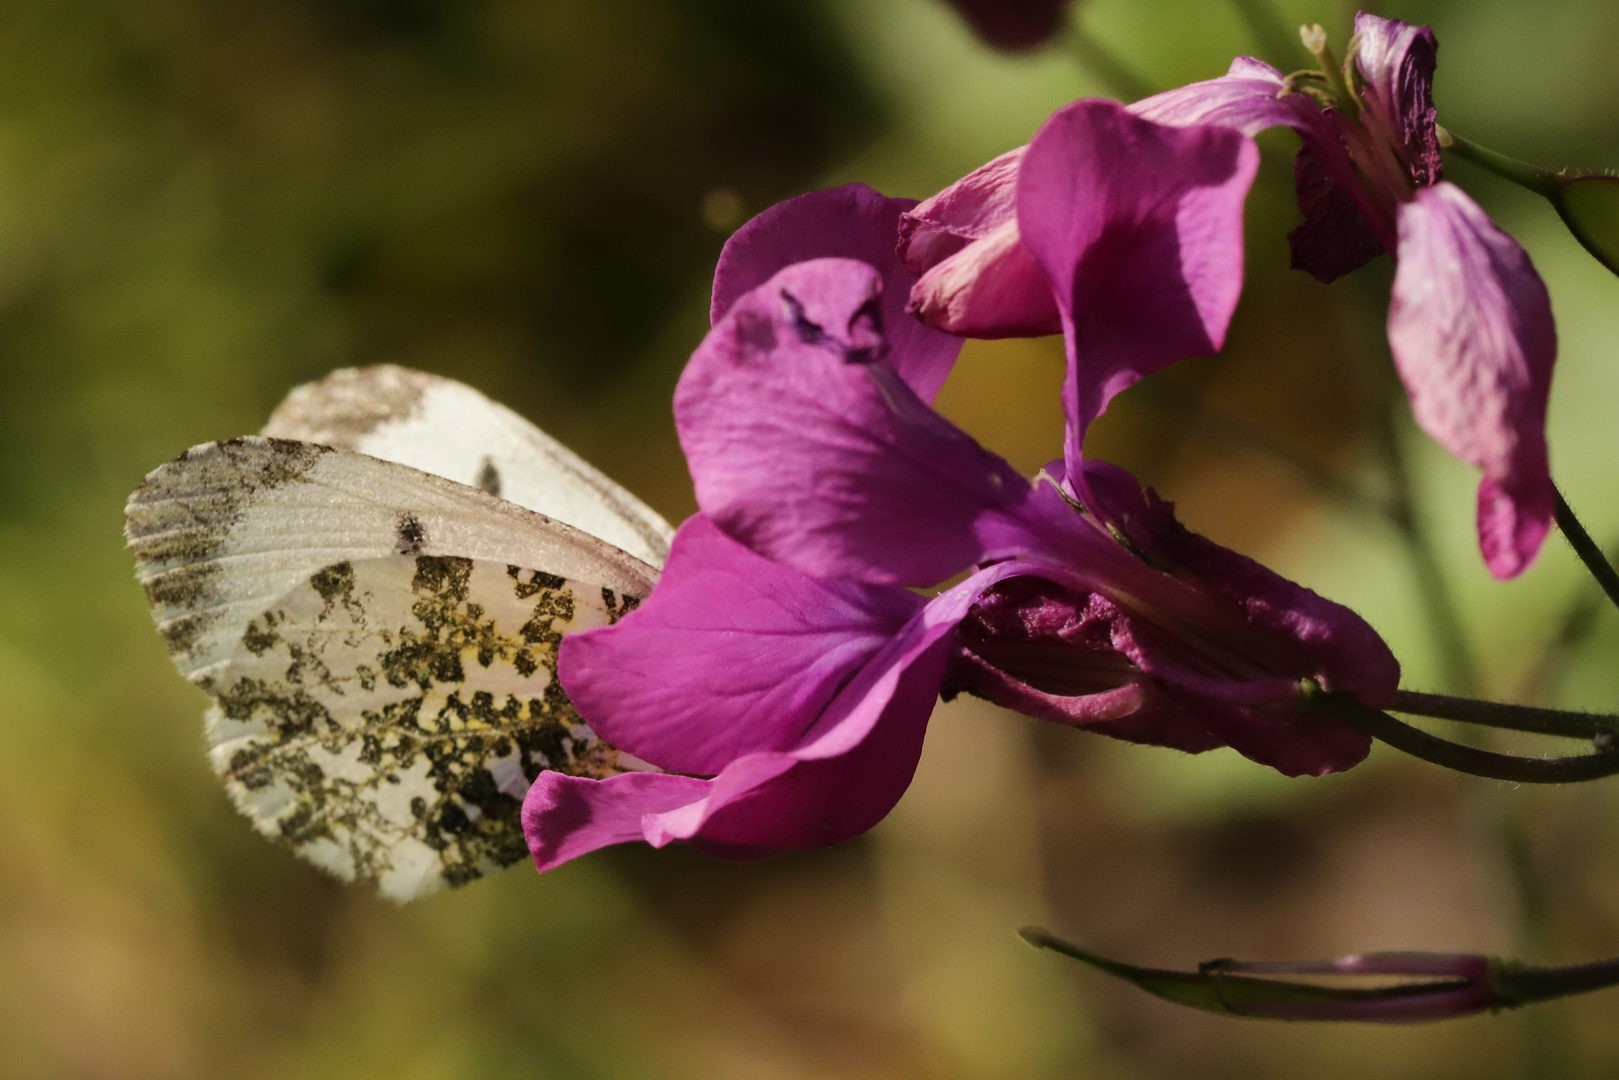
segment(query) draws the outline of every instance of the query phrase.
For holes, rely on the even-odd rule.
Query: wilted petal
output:
[[[1334,177],[1318,155],[1306,144],[1295,157],[1295,192],[1304,221],[1287,235],[1291,251],[1291,268],[1306,271],[1322,283],[1329,283],[1361,266],[1383,252],[1383,246],[1354,197]]]
[[[1280,95],[1285,83],[1280,73],[1269,65],[1249,57],[1236,57],[1225,76],[1194,83],[1143,99],[1130,106],[1130,111],[1144,119],[1175,126],[1214,124],[1229,127],[1251,136],[1273,126],[1284,125],[1294,128],[1307,138],[1329,140],[1336,137],[1315,104],[1301,94]]]
[[[1294,683],[1308,676],[1329,690],[1350,692],[1368,708],[1385,708],[1398,686],[1400,665],[1378,634],[1353,611],[1279,575],[1255,561],[1188,530],[1174,516],[1173,505],[1142,489],[1131,475],[1114,465],[1086,461],[1073,486],[1096,514],[1120,532],[1131,545],[1165,568],[1172,578],[1197,586],[1198,592],[1219,598],[1241,621],[1231,624],[1217,607],[1198,608],[1168,592],[1153,598],[1155,606],[1203,628],[1207,636],[1226,641],[1279,679]],[[1185,688],[1238,704],[1258,704],[1265,695],[1208,687],[1193,675],[1165,670],[1161,676]]]
[[[695,352],[674,394],[677,426],[693,477],[699,505],[725,532],[761,554],[809,573],[879,583],[930,585],[987,558],[1015,554],[1027,544],[1018,509],[1030,496],[1031,483],[924,404],[881,356],[882,343],[869,316],[881,285],[874,269],[853,261],[825,259],[792,266],[736,303]]]
[[[906,304],[917,274],[903,267],[894,251],[902,214],[917,205],[914,200],[889,198],[860,183],[811,193],[772,206],[739,228],[725,244],[715,271],[710,321],[717,324],[737,300],[791,264],[826,257],[856,258],[876,268],[883,278],[882,316],[892,350],[890,361],[921,398],[931,402],[944,382],[962,345],[958,339],[924,326],[906,312]]]
[[[1478,506],[1479,541],[1488,568],[1498,578],[1512,578],[1531,563],[1551,525],[1553,498],[1544,429],[1557,340],[1548,293],[1525,251],[1456,186],[1443,182],[1421,190],[1399,209],[1399,253],[1388,322],[1389,341],[1419,424],[1450,453],[1483,469]]]
[[[746,753],[796,749],[835,695],[922,607],[924,599],[904,589],[812,577],[762,558],[720,532],[705,516],[689,518],[675,536],[668,565],[650,598],[617,624],[564,638],[558,667],[562,685],[595,732],[611,744],[669,771],[713,775]]]
[[[1194,753],[1225,745],[1198,716],[1199,708],[1185,709],[1168,698],[1116,645],[1115,630],[1129,619],[1113,602],[1098,594],[1071,589],[1055,578],[1069,575],[1047,575],[1038,564],[1022,564],[1018,573],[982,593],[958,632],[944,694],[969,693],[1031,716],[1134,742],[1170,747]]]
[[[1359,44],[1355,59],[1365,79],[1361,97],[1379,126],[1399,137],[1414,181],[1421,186],[1437,183],[1442,177],[1441,149],[1438,142],[1432,86],[1436,64],[1437,40],[1430,29],[1362,12],[1355,17],[1355,34]]]
[[[1066,455],[1077,463],[1082,433],[1113,396],[1149,373],[1181,359],[1218,351],[1242,288],[1244,199],[1258,167],[1258,150],[1251,140],[1224,126],[1171,127],[1142,120],[1111,101],[1081,101],[1058,112],[1038,131],[1023,161],[1018,184],[1018,217],[1024,243],[1047,273],[1063,317],[1070,365],[1064,391],[1069,427]]]

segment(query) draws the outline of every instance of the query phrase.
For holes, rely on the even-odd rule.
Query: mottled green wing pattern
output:
[[[286,440],[250,438],[196,447],[151,474],[126,507],[126,531],[155,620],[181,673],[215,699],[207,721],[212,760],[238,805],[262,831],[344,879],[368,882],[400,901],[473,879],[526,855],[517,814],[527,785],[544,768],[593,777],[645,766],[601,743],[574,711],[556,678],[557,647],[565,633],[608,624],[650,592],[658,571],[590,535],[472,487],[359,453]]]
[[[471,880],[527,857],[518,814],[524,793],[543,768],[600,778],[621,771],[618,752],[602,743],[580,719],[555,678],[557,649],[564,633],[611,623],[629,603],[611,591],[499,563],[419,554],[336,564],[319,570],[249,623],[228,666],[215,679],[207,722],[212,761],[238,806],[266,833],[344,879],[373,882],[384,895],[404,899]]]

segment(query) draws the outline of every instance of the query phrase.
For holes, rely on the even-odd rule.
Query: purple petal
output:
[[[1363,265],[1384,251],[1376,233],[1368,222],[1355,198],[1336,180],[1318,155],[1306,144],[1295,157],[1295,187],[1298,204],[1305,220],[1288,235],[1291,252],[1291,268],[1308,272],[1320,282],[1329,283]]]
[[[1366,757],[1371,740],[1350,726],[1334,719],[1300,715],[1295,709],[1300,678],[1311,674],[1311,658],[1290,635],[1245,621],[1242,608],[1218,596],[1203,596],[1204,608],[1223,608],[1215,619],[1187,622],[1153,605],[1166,600],[1184,613],[1187,584],[1160,574],[1155,587],[1115,601],[1101,594],[1086,594],[1059,570],[1013,561],[1021,573],[982,596],[958,634],[945,693],[967,691],[1023,713],[1119,738],[1195,752],[1228,745],[1247,757],[1289,775],[1320,775],[1349,768]]]
[[[1016,187],[1018,168],[1027,147],[1020,147],[996,158],[902,216],[898,254],[909,270],[922,276],[911,292],[909,307],[923,322],[953,334],[984,338],[1050,335],[1061,331],[1060,317],[1045,274],[1019,242],[1016,220]]]
[[[1016,183],[1019,165],[1027,146],[1019,147],[996,158],[901,215],[897,255],[909,272],[920,275],[972,242],[986,237],[1016,219]]]
[[[644,839],[643,819],[702,799],[711,782],[690,777],[636,771],[598,780],[546,771],[531,785],[522,808],[523,827],[536,868],[541,872],[605,846]]]
[[[1198,714],[1222,742],[1250,760],[1269,767],[1289,777],[1327,775],[1354,767],[1368,756],[1372,740],[1346,723],[1328,718],[1302,715],[1283,709],[1264,710],[1204,699],[1188,699],[1186,707],[1198,709]]]
[[[1017,222],[1011,221],[927,271],[912,290],[909,307],[923,323],[952,334],[983,339],[1042,336],[1061,332],[1060,316],[1047,276],[1020,241]]]
[[[1251,137],[1272,126],[1287,126],[1298,132],[1310,154],[1317,158],[1324,178],[1336,184],[1340,197],[1351,200],[1364,217],[1382,249],[1393,251],[1395,237],[1360,180],[1331,114],[1322,110],[1306,95],[1296,92],[1278,96],[1285,84],[1278,70],[1246,56],[1233,59],[1227,75],[1162,93],[1135,103],[1129,110],[1146,119],[1170,125],[1217,124],[1233,128]],[[1305,236],[1309,238],[1311,209],[1302,186],[1299,191],[1301,207],[1306,213]],[[1306,255],[1300,265],[1320,265],[1325,257]],[[1339,240],[1337,245],[1353,247],[1364,240]],[[1345,228],[1360,232],[1362,227],[1343,222]],[[1308,196],[1312,203],[1322,196],[1313,190]],[[1311,185],[1318,182],[1312,168]]]
[[[687,519],[675,536],[668,565],[650,599],[615,625],[565,637],[558,666],[562,685],[595,732],[609,743],[668,771],[712,775],[740,756],[759,751],[796,749],[835,695],[923,606],[924,600],[908,590],[811,577],[765,559],[727,537],[703,515]]]
[[[1113,396],[1147,374],[1183,358],[1218,352],[1242,287],[1244,199],[1258,167],[1258,151],[1252,140],[1224,126],[1172,127],[1145,121],[1111,101],[1081,101],[1058,112],[1037,133],[1022,164],[1018,186],[1018,217],[1023,240],[1051,281],[1067,336],[1069,370],[1064,392],[1069,425],[1066,455],[1077,463],[1083,431]]]
[[[604,845],[642,838],[657,847],[678,839],[721,851],[825,847],[861,834],[886,815],[908,786],[920,756],[922,736],[938,692],[954,631],[977,593],[1006,574],[992,568],[929,601],[851,680],[793,750],[750,753],[731,761],[711,780],[665,775],[627,774],[602,781],[545,772],[533,784],[524,805],[524,826],[537,866],[542,870]]]
[[[1478,528],[1482,552],[1492,575],[1505,579],[1521,573],[1535,557],[1549,529],[1554,507],[1544,428],[1557,340],[1548,293],[1525,251],[1456,186],[1443,182],[1420,190],[1399,209],[1399,256],[1388,320],[1389,343],[1419,424],[1450,453],[1484,470],[1478,498]]]
[[[1102,462],[1085,462],[1074,488],[1096,513],[1121,533],[1131,545],[1167,568],[1172,579],[1196,583],[1199,591],[1222,599],[1241,621],[1232,625],[1216,606],[1197,607],[1167,591],[1145,597],[1156,607],[1204,629],[1205,634],[1242,651],[1279,680],[1295,683],[1304,676],[1316,679],[1326,690],[1351,692],[1363,705],[1385,708],[1399,684],[1399,664],[1379,635],[1354,612],[1278,575],[1257,562],[1187,530],[1174,516],[1173,505],[1142,489],[1126,471]],[[1144,654],[1141,661],[1162,678],[1186,690],[1244,705],[1260,704],[1267,693],[1218,688],[1167,649]],[[1152,640],[1142,641],[1143,650],[1155,649]]]
[[[882,315],[892,351],[890,361],[921,398],[931,402],[946,379],[962,346],[959,340],[924,326],[906,312],[906,302],[917,276],[901,264],[894,251],[902,214],[916,205],[914,200],[888,198],[861,183],[808,194],[772,206],[742,226],[725,244],[716,268],[710,318],[716,325],[736,301],[791,264],[824,257],[854,258],[877,268],[883,278]]]
[[[1424,186],[1438,183],[1442,177],[1442,162],[1436,127],[1436,111],[1431,93],[1436,64],[1437,40],[1430,29],[1361,12],[1355,18],[1355,34],[1359,42],[1356,62],[1365,79],[1361,96],[1378,126],[1394,134],[1401,142],[1414,182]]]
[[[694,354],[675,392],[675,415],[700,505],[722,530],[761,554],[809,573],[877,583],[931,585],[988,558],[1018,553],[1029,541],[1018,509],[1030,498],[1031,483],[924,404],[881,356],[882,343],[869,316],[882,285],[873,268],[848,260],[820,259],[789,268],[735,304]]]
[[[1308,138],[1334,142],[1336,137],[1317,106],[1301,94],[1280,95],[1284,83],[1281,74],[1272,66],[1248,57],[1236,57],[1225,76],[1194,83],[1143,99],[1130,106],[1130,112],[1145,119],[1174,126],[1215,124],[1236,129],[1249,137],[1271,127],[1285,124]]]

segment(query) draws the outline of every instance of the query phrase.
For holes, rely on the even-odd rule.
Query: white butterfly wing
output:
[[[414,467],[480,489],[580,529],[657,567],[664,563],[673,529],[662,517],[560,443],[512,411],[460,382],[391,365],[339,370],[320,380],[294,389],[272,415],[262,434],[347,449]]]
[[[460,484],[366,455],[298,442],[250,438],[197,447],[153,472],[128,501],[125,530],[156,621],[180,671],[216,699],[207,719],[212,761],[238,804],[263,832],[348,880],[365,880],[401,900],[474,878],[526,855],[518,816],[523,791],[542,768],[598,777],[644,765],[599,742],[573,709],[555,678],[557,646],[564,634],[613,621],[650,591],[658,573],[643,562],[571,527]]]

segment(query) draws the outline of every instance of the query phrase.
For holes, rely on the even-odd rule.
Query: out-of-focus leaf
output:
[[[1574,178],[1562,184],[1554,202],[1566,225],[1585,248],[1610,271],[1619,274],[1619,176],[1589,175]]]

